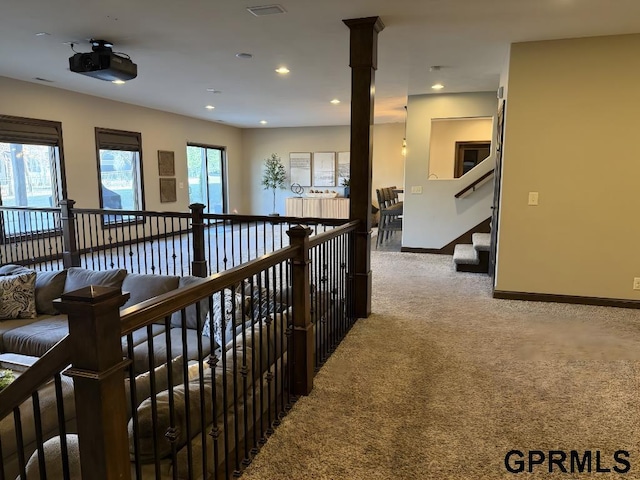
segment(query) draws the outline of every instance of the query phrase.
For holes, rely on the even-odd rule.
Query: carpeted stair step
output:
[[[480,262],[478,251],[470,244],[456,244],[454,250],[453,258],[454,264],[459,265],[478,265]]]
[[[491,233],[472,233],[472,241],[474,249],[478,251],[490,251]]]

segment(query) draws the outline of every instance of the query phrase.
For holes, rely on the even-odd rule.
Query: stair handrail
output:
[[[485,180],[485,179],[494,174],[495,170],[495,168],[494,168],[484,174],[477,179],[466,187],[464,188],[454,195],[456,197],[454,198],[459,198],[464,195],[464,194],[470,190],[475,191],[478,184],[479,184]]]

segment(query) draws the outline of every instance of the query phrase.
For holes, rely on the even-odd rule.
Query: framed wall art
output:
[[[313,156],[313,186],[323,187],[334,186],[336,185],[335,172],[335,152],[315,152]]]
[[[293,184],[297,183],[301,186],[306,187],[311,186],[311,161],[312,157],[310,152],[290,152],[289,156],[290,160],[290,183]]]
[[[160,203],[169,203],[177,201],[176,184],[176,178],[159,178],[160,192]]]
[[[159,176],[175,176],[175,168],[174,151],[168,151],[158,150],[158,166]]]

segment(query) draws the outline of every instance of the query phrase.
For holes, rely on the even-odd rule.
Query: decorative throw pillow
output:
[[[65,281],[64,294],[73,291],[92,285],[121,288],[124,279],[127,274],[126,269],[116,269],[100,271],[95,271],[79,267],[69,267],[67,273],[67,277]]]
[[[33,318],[37,316],[35,300],[35,290],[36,272],[28,269],[24,269],[12,275],[0,276],[0,319]]]
[[[66,280],[67,270],[60,270],[58,271],[40,271],[36,273],[35,292],[36,309],[38,313],[45,314],[56,315],[59,313],[53,304],[53,300],[60,297],[63,292]]]
[[[248,313],[246,306],[243,306],[243,294],[235,293],[226,288],[223,292],[218,292],[213,295],[213,322],[211,322],[211,315],[207,313],[202,332],[203,336],[210,336],[211,330],[213,330],[213,338],[219,347],[230,341],[232,333],[237,325],[242,324],[245,318],[244,312]],[[223,331],[225,332],[223,344]]]

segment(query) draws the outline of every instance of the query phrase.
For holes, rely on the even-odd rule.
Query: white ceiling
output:
[[[0,9],[0,76],[41,83],[35,76],[53,81],[46,85],[243,127],[261,127],[259,120],[268,120],[266,127],[332,125],[349,124],[350,70],[348,66],[349,30],[341,20],[379,15],[386,26],[379,36],[379,62],[376,77],[376,123],[403,122],[407,95],[433,92],[429,86],[440,80],[446,87],[442,92],[481,91],[496,90],[510,42],[640,32],[640,0],[277,0],[288,13],[255,18],[245,7],[272,4],[272,0],[53,0],[3,0]],[[138,66],[139,76],[123,86],[69,72],[67,58],[74,53],[64,42],[75,41],[77,51],[90,51],[89,38],[105,39],[114,43],[114,51],[127,53]],[[285,64],[292,72],[282,77],[274,69]],[[250,61],[234,57],[240,51],[254,54]],[[336,107],[328,102],[335,97],[343,101]],[[444,66],[439,72],[429,72],[432,65]],[[222,90],[220,94],[207,93],[206,88]],[[205,110],[207,104],[215,105],[215,110]],[[36,36],[41,31],[51,35]]]

